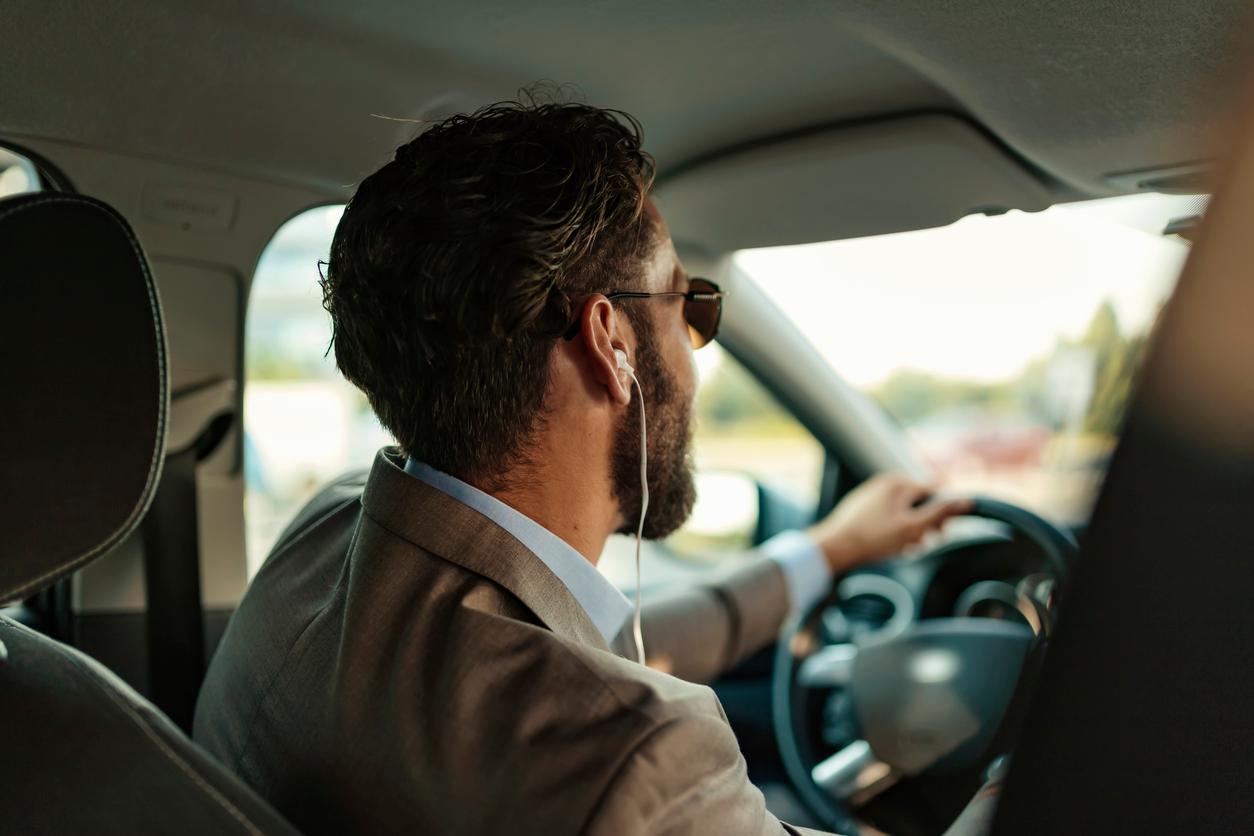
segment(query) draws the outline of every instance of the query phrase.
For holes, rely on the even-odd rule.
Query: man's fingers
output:
[[[952,499],[940,501],[934,501],[922,506],[915,511],[914,525],[919,526],[921,531],[931,530],[939,527],[946,519],[969,512],[972,508],[973,503],[968,499]]]
[[[937,488],[932,484],[920,483],[911,481],[905,487],[905,492],[908,502],[911,506],[921,506],[929,500],[935,493]]]

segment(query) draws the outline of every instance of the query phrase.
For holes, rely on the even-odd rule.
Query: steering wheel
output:
[[[852,811],[903,778],[978,767],[1000,753],[991,751],[1030,653],[1044,644],[1052,630],[1056,603],[1063,594],[1078,547],[1072,535],[1025,509],[997,500],[978,497],[967,515],[1001,522],[1040,550],[1048,571],[1026,576],[1016,586],[997,579],[972,584],[957,600],[955,617],[919,619],[913,595],[900,583],[882,574],[856,573],[844,576],[824,599],[785,625],[777,646],[772,696],[775,729],[784,766],[805,804],[834,832],[859,832]],[[870,596],[889,601],[894,615],[874,631],[833,641],[832,619],[844,620],[840,602]],[[816,712],[830,712],[837,706],[839,740],[813,740]],[[1011,618],[983,617],[1010,612]],[[946,559],[962,559],[957,550]]]

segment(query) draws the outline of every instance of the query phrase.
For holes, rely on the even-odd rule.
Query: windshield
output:
[[[793,321],[841,376],[872,398],[902,426],[911,446],[947,489],[1010,499],[1066,524],[1086,520],[1121,423],[1128,395],[1149,333],[1187,255],[1187,241],[1162,233],[1168,222],[1200,213],[1203,198],[1157,195],[1130,196],[1056,206],[1041,212],[968,217],[942,228],[810,245],[740,251],[735,261]]]

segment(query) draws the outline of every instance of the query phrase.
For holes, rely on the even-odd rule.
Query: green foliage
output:
[[[271,345],[263,343],[254,347],[247,355],[246,378],[252,380],[286,381],[311,379],[318,377],[315,365],[307,359],[295,356],[288,352],[277,350]]]
[[[1144,335],[1125,336],[1122,332],[1113,305],[1108,300],[1098,307],[1083,336],[1075,341],[1060,340],[1051,352],[1030,362],[1017,377],[1004,382],[986,383],[941,378],[916,370],[897,371],[870,393],[888,412],[907,426],[939,412],[973,406],[993,411],[1012,410],[1024,413],[1046,425],[1054,423],[1056,416],[1050,414],[1046,388],[1050,366],[1060,353],[1082,348],[1092,353],[1094,367],[1094,387],[1084,424],[1085,431],[1114,437],[1119,432],[1147,341]]]
[[[333,358],[323,356],[320,352],[304,350],[304,346],[293,347],[289,344],[273,339],[254,339],[247,348],[245,376],[248,380],[296,381],[334,379],[340,377]]]
[[[715,433],[733,430],[742,433],[755,433],[763,435],[782,435],[800,433],[795,418],[779,406],[775,399],[738,363],[728,358],[719,364],[709,378],[702,383],[697,402],[697,411],[702,431]]]
[[[870,393],[894,416],[905,425],[912,424],[934,413],[968,406],[978,406],[993,410],[1012,407],[1016,401],[1011,387],[1005,384],[994,384],[938,378],[925,372],[907,369],[896,372]]]
[[[1085,428],[1091,432],[1115,436],[1120,431],[1138,368],[1144,352],[1146,341],[1144,336],[1125,337],[1121,334],[1115,312],[1109,302],[1104,302],[1095,315],[1079,344],[1095,352],[1095,379],[1094,392],[1085,421]]]
[[[1147,343],[1146,336],[1137,336],[1122,341],[1117,352],[1112,354],[1104,367],[1100,367],[1095,392],[1086,420],[1086,429],[1092,432],[1115,436],[1120,432]]]

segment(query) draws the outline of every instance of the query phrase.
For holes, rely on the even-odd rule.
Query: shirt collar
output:
[[[632,603],[615,587],[580,553],[559,537],[536,522],[498,499],[457,478],[411,458],[406,461],[405,472],[484,515],[509,533],[540,559],[563,584],[587,614],[608,646],[621,630],[632,611]]]

